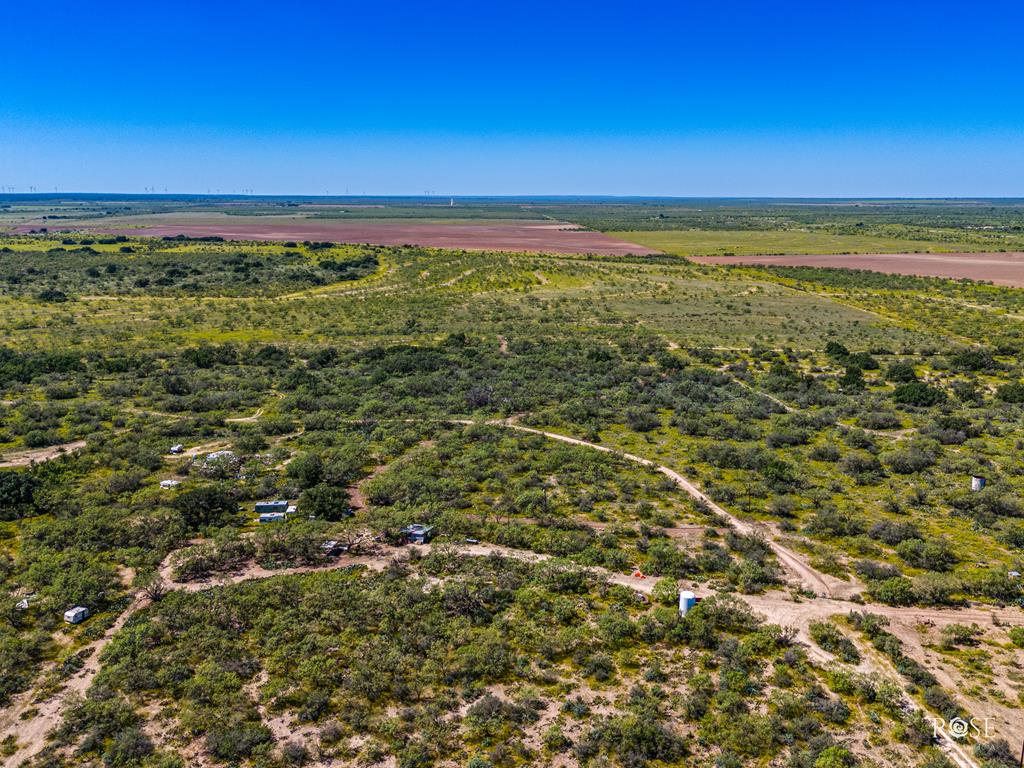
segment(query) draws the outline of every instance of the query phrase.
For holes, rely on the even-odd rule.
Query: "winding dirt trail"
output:
[[[11,733],[17,737],[18,749],[3,760],[3,768],[14,768],[23,761],[36,754],[45,746],[49,734],[61,724],[65,705],[69,698],[84,695],[100,668],[100,654],[127,621],[148,600],[140,594],[136,594],[130,604],[100,638],[85,647],[89,654],[82,669],[70,677],[58,693],[45,701],[34,703],[35,690],[30,690],[16,696],[13,703],[0,713],[0,733],[4,738]],[[22,719],[23,715],[33,708],[37,710],[34,716]]]
[[[12,733],[17,738],[18,749],[3,760],[2,768],[14,768],[43,749],[49,736],[62,722],[66,704],[76,696],[84,696],[100,669],[100,657],[103,651],[131,616],[151,601],[140,591],[134,595],[130,604],[100,638],[84,647],[90,653],[83,668],[67,680],[64,685],[55,695],[41,702],[34,702],[36,690],[30,690],[16,696],[12,704],[0,712],[0,739]],[[386,553],[365,556],[353,555],[324,564],[278,569],[267,569],[253,562],[239,571],[212,580],[178,583],[170,582],[169,575],[172,569],[172,559],[176,552],[169,554],[157,571],[168,583],[169,591],[198,592],[221,586],[228,586],[247,581],[328,570],[346,566],[363,565],[373,570],[383,570],[400,549],[388,547]],[[37,710],[33,716],[22,719],[32,709]],[[192,539],[190,545],[201,542]]]
[[[718,370],[729,377],[733,382],[754,394],[765,398],[780,406],[788,413],[797,413],[799,409],[787,403],[776,396],[758,389],[744,380],[739,378],[728,370],[728,366],[721,366]],[[894,440],[903,440],[917,433],[918,429],[913,427],[896,430],[882,430],[852,426],[835,420],[834,425],[845,432],[855,429],[859,429],[868,434]]]
[[[366,508],[368,502],[363,491],[363,486],[370,480],[385,469],[388,465],[376,465],[369,475],[346,489],[349,501],[350,508],[354,511],[358,511]]]
[[[863,586],[858,581],[844,581],[818,572],[793,551],[772,539],[766,526],[739,518],[716,503],[700,490],[689,480],[674,470],[643,457],[581,439],[529,427],[507,420],[486,421],[490,426],[498,426],[522,432],[540,435],[548,438],[618,456],[629,461],[655,469],[669,478],[688,495],[706,505],[711,511],[727,520],[741,534],[763,536],[784,568],[817,595],[828,597],[849,597],[862,590]],[[477,423],[467,420],[459,420],[455,423],[471,425]]]
[[[260,407],[252,415],[244,417],[238,417],[226,418],[223,420],[227,423],[253,423],[257,422],[264,412],[264,408]]]
[[[860,592],[863,587],[857,580],[843,581],[817,571],[793,551],[769,538],[767,530],[756,523],[740,519],[727,511],[704,494],[689,480],[674,470],[649,459],[577,438],[528,427],[509,420],[499,420],[486,423],[529,433],[611,454],[657,470],[668,477],[691,497],[704,503],[713,511],[729,521],[739,533],[763,535],[782,565],[817,595],[815,600],[802,603],[788,602],[777,597],[743,596],[751,607],[762,612],[773,622],[794,625],[813,657],[831,659],[810,640],[809,627],[811,622],[825,620],[834,615],[864,608],[861,604],[843,600]],[[923,620],[942,625],[971,621],[978,623],[1021,621],[1021,612],[1016,610],[960,609],[945,611],[938,609],[907,609],[871,605],[870,611],[901,622],[904,626],[895,629],[895,634],[906,643],[912,633],[911,628]],[[939,732],[939,742],[943,752],[960,768],[977,768],[977,764],[958,742],[943,732]],[[643,580],[639,577],[607,573],[610,581],[650,594],[657,580]],[[862,643],[857,642],[873,672],[900,683],[885,663],[879,663],[873,648],[864,648]],[[908,651],[919,661],[925,661],[915,635]],[[944,676],[949,684],[956,685],[952,678]],[[794,609],[789,607],[804,606],[806,610]],[[463,420],[457,423],[470,424],[475,422]],[[788,411],[791,407],[777,400]]]
[[[767,621],[796,629],[800,641],[805,644],[808,655],[818,664],[831,664],[835,659],[810,639],[809,624],[854,611],[867,611],[884,616],[891,620],[890,630],[905,642],[907,633],[922,621],[932,621],[937,627],[969,621],[983,626],[998,622],[1005,624],[1024,622],[1024,612],[1016,609],[973,608],[963,609],[924,609],[862,604],[846,600],[820,597],[797,602],[788,593],[776,591],[757,595],[736,595]],[[355,565],[364,565],[372,570],[381,571],[407,548],[378,545],[376,553],[359,556],[344,556],[331,563],[276,570],[269,570],[254,564],[215,582],[187,583],[174,588],[192,592],[274,576],[308,573]],[[498,556],[534,563],[556,560],[551,555],[484,543],[474,544],[436,544],[416,545],[416,549],[427,553],[441,546],[450,547],[459,554],[480,557]],[[598,566],[580,569],[647,596],[651,595],[660,579],[613,572]],[[860,670],[895,682],[902,687],[900,679],[886,660],[860,638],[852,637],[863,657]],[[940,737],[940,747],[959,768],[978,768],[977,764],[961,745],[943,733]],[[706,597],[717,593],[697,585],[690,585],[697,595]],[[917,644],[906,648],[908,654],[922,661]]]

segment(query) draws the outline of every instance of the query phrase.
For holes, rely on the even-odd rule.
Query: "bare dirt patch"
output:
[[[696,263],[723,265],[805,266],[871,270],[879,272],[907,275],[988,281],[1002,285],[1024,287],[1024,253],[1018,252],[1000,253],[925,253],[773,256],[705,257],[690,257]]]
[[[35,463],[40,463],[48,461],[70,452],[76,451],[85,447],[87,441],[80,440],[74,442],[37,449],[12,452],[0,457],[0,468],[17,468],[29,466]]]

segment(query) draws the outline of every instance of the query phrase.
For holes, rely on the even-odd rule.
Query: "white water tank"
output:
[[[679,609],[680,615],[685,615],[696,605],[697,601],[696,595],[692,591],[684,590],[679,592]]]

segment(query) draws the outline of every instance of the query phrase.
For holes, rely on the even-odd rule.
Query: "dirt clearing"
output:
[[[85,447],[86,441],[80,440],[69,443],[42,448],[8,453],[0,457],[0,468],[17,468],[29,466],[32,464],[45,462],[67,453],[79,450]]]

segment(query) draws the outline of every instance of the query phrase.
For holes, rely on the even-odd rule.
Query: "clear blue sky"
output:
[[[5,3],[0,48],[0,185],[43,191],[190,191],[334,194],[594,194],[856,196],[1024,196],[1024,3],[822,0],[815,2],[531,2],[261,2],[100,2]]]

